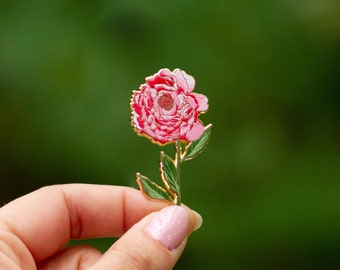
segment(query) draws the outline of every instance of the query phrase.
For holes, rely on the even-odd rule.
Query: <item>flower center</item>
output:
[[[158,105],[162,108],[168,111],[171,110],[174,104],[174,100],[172,98],[170,94],[166,93],[164,94],[160,97],[159,97],[158,101]]]

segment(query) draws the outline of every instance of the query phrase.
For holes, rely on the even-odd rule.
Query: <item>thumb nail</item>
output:
[[[183,241],[186,238],[189,231],[189,222],[190,224],[188,213],[183,207],[177,206],[170,206],[164,208],[160,211],[157,214],[150,223],[145,229],[146,233],[154,239],[158,241],[165,247],[170,250],[176,249]]]

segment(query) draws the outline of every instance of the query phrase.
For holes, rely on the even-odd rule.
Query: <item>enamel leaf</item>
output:
[[[152,199],[165,200],[172,202],[173,201],[171,197],[169,195],[166,190],[155,183],[148,178],[138,173],[136,175],[136,180],[140,189],[145,194]]]
[[[163,182],[168,190],[172,193],[178,193],[177,173],[175,165],[173,160],[163,152],[161,152],[160,157],[160,167],[161,175]]]
[[[181,159],[184,161],[190,160],[194,158],[204,151],[209,141],[209,140],[211,133],[211,129],[212,125],[210,124],[208,125],[207,125],[203,134],[202,135],[198,140],[190,142],[186,147],[183,154]]]

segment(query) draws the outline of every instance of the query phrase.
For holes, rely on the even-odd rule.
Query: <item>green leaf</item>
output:
[[[155,183],[148,178],[138,173],[136,175],[136,180],[141,191],[146,195],[152,199],[162,200],[166,200],[171,202],[172,204],[173,200],[166,190]]]
[[[178,194],[178,189],[179,191],[177,180],[177,172],[174,161],[168,156],[163,152],[161,152],[160,155],[160,170],[162,179],[168,191]]]
[[[209,141],[211,133],[212,124],[210,124],[205,127],[205,130],[201,137],[198,140],[190,142],[186,147],[182,156],[181,160],[185,161],[190,160],[197,156],[204,151]]]

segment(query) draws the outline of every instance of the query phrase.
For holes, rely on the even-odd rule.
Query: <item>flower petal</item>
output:
[[[170,79],[172,74],[170,70],[166,68],[164,68],[160,70],[155,74],[150,76],[145,79],[147,85],[148,85],[151,87],[155,87],[155,85],[160,84],[167,84],[167,79],[168,81],[169,77]]]
[[[182,90],[186,93],[192,92],[194,89],[195,85],[195,81],[193,77],[189,75],[184,71],[179,69],[175,69],[173,72],[173,74],[176,79],[177,84],[180,90]]]
[[[208,99],[205,95],[201,94],[194,93],[192,94],[196,99],[198,104],[198,108],[197,111],[199,112],[203,112],[207,111],[208,107]]]
[[[194,123],[194,124],[191,130],[187,132],[186,136],[188,140],[189,141],[193,141],[197,140],[201,137],[204,132],[204,126],[200,123]]]
[[[161,68],[163,69],[159,70],[158,74],[161,76],[170,76],[171,75],[171,71],[167,68]]]

